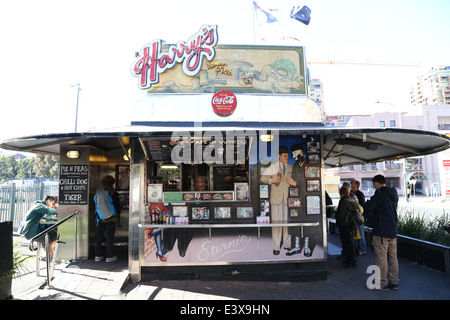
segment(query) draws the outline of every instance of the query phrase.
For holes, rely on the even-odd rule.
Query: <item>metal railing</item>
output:
[[[47,270],[47,287],[51,287],[51,281],[53,274],[58,247],[59,243],[65,243],[59,240],[59,234],[57,237],[56,244],[54,252],[52,259],[50,259],[50,247],[49,232],[54,230],[60,225],[71,219],[73,217],[75,218],[74,225],[75,230],[74,237],[74,257],[76,260],[77,254],[77,222],[76,218],[82,213],[78,210],[76,210],[70,214],[66,217],[59,221],[51,225],[46,229],[31,239],[29,245],[29,251],[37,251],[36,258],[36,275],[39,276],[40,268],[40,250],[41,246],[39,242],[35,248],[34,242],[41,237],[45,237],[46,264]]]
[[[59,186],[58,182],[52,182],[48,183],[41,183],[29,185],[27,184],[19,184],[13,183],[0,185],[0,221],[13,221],[13,232],[17,232],[21,223],[26,217],[28,211],[33,205],[35,201],[44,199],[45,195],[58,195],[59,191]]]

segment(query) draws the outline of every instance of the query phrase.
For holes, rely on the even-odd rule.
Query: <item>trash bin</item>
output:
[[[12,221],[8,221],[4,222],[0,222],[0,300],[9,299],[12,295],[12,275],[10,272],[13,268],[13,250]]]

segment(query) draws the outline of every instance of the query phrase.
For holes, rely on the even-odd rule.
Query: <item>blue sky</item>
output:
[[[219,25],[219,44],[254,44],[252,0],[208,1],[204,0],[190,1],[173,0],[166,5],[156,1],[136,0],[123,1],[87,0],[70,1],[58,0],[18,0],[0,2],[0,21],[2,48],[0,55],[0,105],[4,113],[0,137],[21,136],[40,133],[73,131],[75,121],[76,89],[68,86],[81,82],[78,121],[78,128],[83,131],[93,127],[105,128],[129,124],[128,113],[136,101],[146,94],[137,88],[137,79],[131,76],[130,69],[135,53],[144,45],[159,37],[170,43],[186,40],[204,24]],[[405,63],[420,63],[421,67],[384,67],[368,65],[352,66],[346,65],[310,64],[311,77],[322,79],[324,86],[325,111],[329,114],[369,114],[381,106],[374,101],[385,101],[403,110],[409,109],[409,88],[419,74],[434,66],[450,64],[450,44],[448,40],[450,5],[449,0],[379,0],[375,1],[357,0],[321,0],[299,1],[285,0],[269,1],[257,1],[263,6],[288,10],[295,4],[308,6],[312,11],[310,24],[306,26],[291,20],[288,26],[302,41],[306,48],[307,60],[365,60]]]

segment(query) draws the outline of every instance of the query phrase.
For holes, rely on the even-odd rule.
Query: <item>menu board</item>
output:
[[[213,182],[214,190],[234,190],[234,171],[235,167],[233,166],[214,166],[213,169]]]
[[[62,205],[88,205],[88,187],[89,165],[60,165],[59,193],[59,203]]]
[[[153,139],[145,140],[145,141],[144,145],[146,149],[151,160],[156,161],[171,161],[171,154],[172,148],[170,145],[170,139],[164,138],[162,139]]]
[[[186,202],[215,201],[234,201],[234,193],[230,191],[205,191],[199,192],[164,192],[163,197],[163,202]]]

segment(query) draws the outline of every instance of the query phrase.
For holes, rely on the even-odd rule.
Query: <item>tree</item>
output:
[[[45,155],[37,155],[35,158],[33,168],[36,177],[49,178],[58,178],[59,176],[59,158],[57,157]]]
[[[27,178],[34,178],[35,174],[33,170],[35,159],[34,157],[28,157],[24,159],[16,162],[16,171],[17,173],[15,177],[16,178],[22,179]]]
[[[16,174],[16,161],[14,157],[15,156],[0,156],[0,178],[1,182],[5,182],[8,178],[9,179],[15,178]]]

